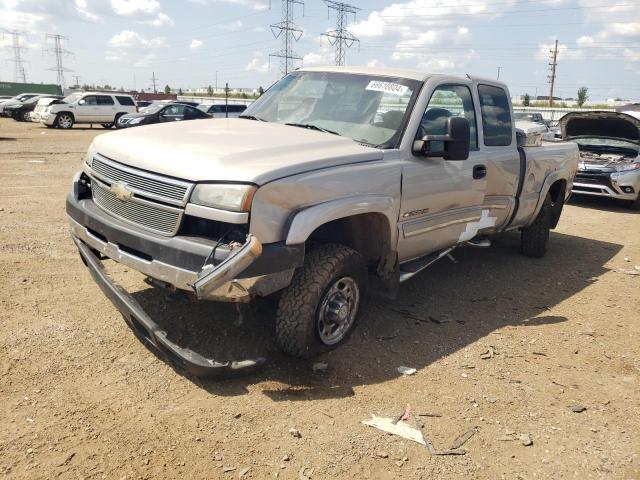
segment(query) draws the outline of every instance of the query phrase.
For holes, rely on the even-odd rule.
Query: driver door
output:
[[[98,106],[97,97],[94,95],[88,95],[79,100],[75,108],[74,115],[77,122],[88,123],[99,120],[98,113]]]
[[[443,135],[447,133],[447,118],[460,115],[470,122],[470,155],[465,161],[448,161],[439,156],[412,156],[402,175],[402,199],[399,222],[399,262],[406,262],[473,238],[485,223],[490,223],[482,209],[486,187],[486,170],[479,156],[477,132],[477,117],[471,84],[446,83],[435,87],[423,116],[419,130],[415,135],[420,138],[425,135]],[[444,142],[430,142],[429,151],[436,155],[445,148]]]
[[[176,121],[180,121],[184,119],[186,107],[185,105],[181,105],[175,104],[177,105],[171,105],[165,108],[160,114],[160,121],[165,122]]]

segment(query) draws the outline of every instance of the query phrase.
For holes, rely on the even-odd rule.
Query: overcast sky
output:
[[[580,85],[588,86],[592,101],[613,97],[640,100],[640,0],[417,0],[403,2],[352,0],[352,4],[361,8],[355,19],[350,15],[349,30],[361,40],[360,48],[356,44],[347,52],[347,64],[415,68],[431,72],[464,73],[495,77],[501,66],[500,78],[507,82],[513,94],[547,94],[549,51],[556,37],[560,43],[556,95],[572,98]],[[46,52],[45,33],[57,33],[69,36],[64,46],[73,54],[64,58],[64,65],[74,71],[66,73],[67,83],[73,84],[73,75],[79,75],[80,82],[149,89],[153,71],[161,84],[184,88],[214,85],[217,70],[219,87],[226,81],[233,87],[267,87],[280,76],[278,59],[269,60],[269,54],[280,50],[280,41],[274,38],[269,25],[280,21],[281,0],[256,0],[0,0],[0,28],[24,30],[25,68],[28,81],[54,83],[57,73],[47,70],[56,63],[52,54]],[[295,6],[295,20],[304,33],[294,48],[308,66],[334,63],[333,48],[319,34],[335,27],[335,17],[321,0],[305,0],[304,13],[300,5]],[[1,80],[13,81],[11,36],[5,34],[0,40],[2,47]]]

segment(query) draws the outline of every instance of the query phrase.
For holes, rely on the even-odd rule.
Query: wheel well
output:
[[[566,186],[566,180],[559,180],[554,182],[549,189],[549,194],[553,203],[552,218],[551,216],[550,227],[555,228],[558,224],[563,207],[565,198]]]
[[[365,213],[331,221],[316,228],[309,237],[307,242],[316,243],[339,243],[347,246],[357,251],[362,255],[369,266],[381,266],[381,262],[386,262],[391,249],[390,226],[387,217],[380,213]]]

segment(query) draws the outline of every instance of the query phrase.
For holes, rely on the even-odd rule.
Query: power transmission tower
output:
[[[4,38],[4,33],[10,34],[12,37],[12,41],[13,57],[10,59],[14,65],[14,81],[26,83],[26,76],[23,63],[22,55],[24,48],[21,44],[21,38],[24,34],[23,31],[2,29]]]
[[[303,0],[282,0],[281,21],[270,26],[272,32],[275,38],[281,38],[282,45],[280,51],[270,54],[269,57],[275,57],[280,58],[280,68],[283,76],[289,73],[293,68],[294,60],[303,60],[300,56],[293,52],[292,48],[292,44],[301,38],[303,31],[293,22],[294,6],[296,4],[302,5],[304,10],[304,4]]]
[[[346,50],[350,48],[355,43],[360,43],[359,39],[349,32],[346,28],[348,14],[353,14],[355,19],[356,12],[361,9],[345,3],[330,0],[324,0],[327,5],[329,10],[336,10],[336,28],[321,35],[327,37],[330,44],[336,48],[335,53],[335,64],[340,66],[345,64]]]
[[[71,52],[63,48],[62,45],[63,40],[68,40],[68,37],[58,34],[46,34],[46,40],[53,40],[53,47],[44,51],[55,54],[56,61],[56,65],[47,70],[57,71],[57,83],[64,92],[65,86],[64,72],[70,72],[71,70],[64,67],[62,60],[63,56],[68,56]]]
[[[548,102],[548,106],[551,107],[553,106],[553,100],[554,88],[556,76],[557,61],[558,47],[558,40],[556,40],[554,49],[549,52],[552,54],[552,63],[548,64],[551,66],[551,74],[549,77],[550,88],[550,92]]]
[[[152,81],[153,89],[154,93],[157,93],[157,89],[156,85],[159,80],[155,75],[155,72],[152,72]]]

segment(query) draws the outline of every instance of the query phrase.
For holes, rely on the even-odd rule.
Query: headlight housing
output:
[[[197,184],[191,195],[190,202],[199,205],[225,210],[237,212],[249,212],[252,200],[257,189],[254,185],[236,184]]]
[[[617,172],[623,172],[640,169],[640,162],[634,162],[632,163],[617,165],[613,168],[615,168]]]

